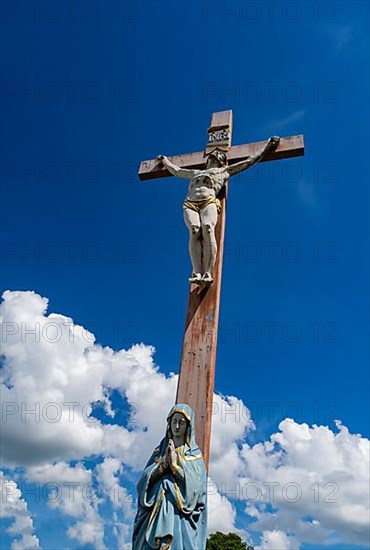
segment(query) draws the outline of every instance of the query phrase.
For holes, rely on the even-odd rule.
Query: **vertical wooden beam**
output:
[[[213,284],[199,292],[198,285],[191,285],[189,295],[178,386],[177,390],[176,403],[186,403],[192,407],[195,413],[195,433],[197,442],[203,453],[204,458],[207,468],[209,463],[212,411],[219,315],[226,215],[227,188],[225,185],[218,197],[221,201],[222,210],[219,216],[216,228],[216,235],[218,250],[213,276],[214,280]],[[232,114],[231,110],[220,113],[213,113],[210,130],[216,130],[221,127],[228,126],[230,131],[229,143],[221,148],[226,149],[231,146]],[[209,154],[209,143],[205,154]]]

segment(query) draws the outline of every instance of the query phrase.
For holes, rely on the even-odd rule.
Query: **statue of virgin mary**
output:
[[[166,435],[155,449],[147,464],[137,485],[138,499],[138,509],[134,525],[132,550],[205,550],[207,531],[207,510],[206,506],[207,488],[207,474],[202,454],[195,441],[194,426],[194,412],[187,404],[176,404],[168,414]]]

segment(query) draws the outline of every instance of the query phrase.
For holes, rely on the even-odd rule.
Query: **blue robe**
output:
[[[185,445],[176,449],[177,456],[184,473],[184,479],[179,478],[169,469],[158,479],[150,481],[151,475],[161,458],[165,456],[169,438],[169,432],[154,451],[146,466],[137,486],[138,498],[138,511],[135,519],[132,550],[170,549],[175,550],[205,550],[207,533],[207,511],[206,507],[207,491],[207,476],[202,454],[195,441],[194,434],[194,413],[188,405],[177,405],[171,409],[168,418],[168,423],[175,412],[181,412],[188,420],[188,427]]]

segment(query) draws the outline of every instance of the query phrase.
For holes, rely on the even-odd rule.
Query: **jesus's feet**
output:
[[[200,284],[202,280],[202,277],[200,273],[192,273],[192,275],[189,279],[189,282],[192,284]]]
[[[212,284],[213,282],[213,278],[210,272],[206,272],[203,276],[202,279],[202,283],[208,284]]]

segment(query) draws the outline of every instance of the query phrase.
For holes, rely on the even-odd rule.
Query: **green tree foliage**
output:
[[[239,536],[234,533],[225,534],[220,532],[217,532],[210,535],[207,541],[206,550],[253,550],[253,548],[247,545]]]

